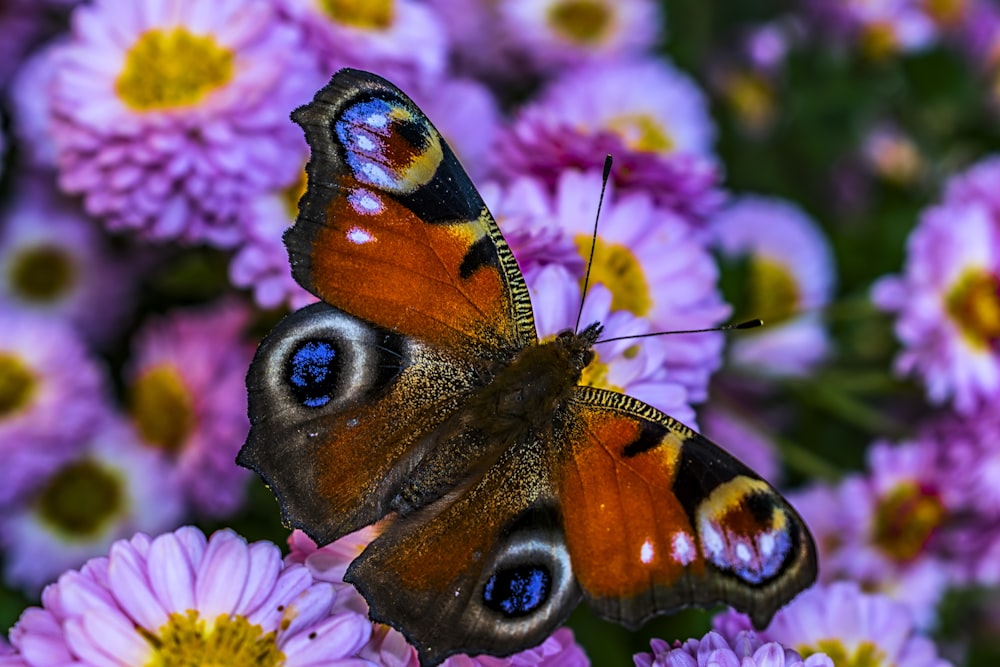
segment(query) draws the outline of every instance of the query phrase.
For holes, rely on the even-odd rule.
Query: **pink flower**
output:
[[[263,542],[250,544],[229,529],[217,532],[208,539],[196,528],[184,527],[153,539],[142,533],[112,546],[108,557],[93,559],[79,571],[68,571],[42,594],[42,607],[28,607],[10,633],[11,642],[27,665],[42,667],[64,664],[163,664],[182,663],[283,664],[292,667],[306,667],[320,660],[358,667],[369,664],[356,657],[371,635],[371,624],[361,615],[348,612],[331,613],[335,597],[331,585],[315,580],[304,566],[283,564],[277,546]]]
[[[803,660],[799,654],[775,642],[763,642],[752,632],[742,631],[729,642],[716,632],[710,632],[700,639],[690,639],[682,643],[678,641],[672,645],[661,639],[651,640],[652,653],[639,653],[634,656],[635,667],[834,667],[834,662],[823,653],[814,654]]]
[[[143,442],[161,451],[171,461],[184,495],[192,508],[207,516],[224,516],[235,511],[243,502],[248,472],[233,463],[249,429],[245,375],[253,354],[251,345],[243,336],[250,317],[247,309],[236,302],[219,302],[197,311],[178,312],[164,319],[149,321],[136,336],[128,377],[128,390],[131,413]]]

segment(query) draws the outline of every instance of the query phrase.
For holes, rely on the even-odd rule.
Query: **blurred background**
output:
[[[706,327],[759,316],[766,324],[758,331],[658,337],[603,350],[587,382],[626,391],[697,427],[785,491],[812,529],[821,553],[821,587],[843,580],[893,606],[907,632],[956,665],[992,665],[1000,658],[1000,420],[992,412],[1000,390],[1000,132],[1000,6],[989,0],[760,0],[750,3],[685,0],[441,0],[197,2],[193,0],[5,0],[0,7],[0,458],[0,625],[8,629],[49,583],[137,531],[155,534],[192,522],[207,531],[230,526],[248,539],[287,543],[277,504],[260,481],[232,463],[248,430],[244,376],[258,341],[282,316],[314,299],[291,279],[281,235],[294,219],[309,150],[289,115],[344,65],[375,71],[407,92],[448,139],[497,218],[527,277],[542,337],[573,324],[605,153],[616,161],[603,211],[587,313],[625,334]],[[684,640],[737,621],[708,609],[655,618],[637,633],[600,620],[581,606],[569,622],[594,664],[626,664],[655,637]],[[822,643],[813,638],[788,645],[826,649],[842,665],[932,664],[875,644]]]

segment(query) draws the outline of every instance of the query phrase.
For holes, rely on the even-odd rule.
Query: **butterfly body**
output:
[[[278,496],[285,521],[325,543],[385,518],[394,518],[352,564],[344,577],[366,597],[372,617],[402,630],[427,666],[458,652],[506,655],[539,643],[584,599],[599,615],[635,627],[653,615],[695,604],[726,602],[749,613],[758,626],[815,577],[815,549],[802,521],[768,483],[701,436],[650,406],[620,393],[579,384],[601,330],[599,324],[539,342],[524,279],[499,229],[446,143],[414,104],[394,86],[371,74],[344,69],[292,118],[304,126],[312,152],[308,187],[297,222],[285,235],[296,279],[324,301],[289,315],[262,342],[248,375],[252,430],[237,462],[258,472]]]

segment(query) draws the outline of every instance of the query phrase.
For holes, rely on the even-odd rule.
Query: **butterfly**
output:
[[[784,603],[816,578],[815,544],[800,517],[767,482],[693,430],[632,396],[578,383],[602,331],[599,322],[539,342],[525,280],[493,217],[449,146],[422,112],[400,89],[374,74],[344,68],[291,118],[303,128],[311,151],[307,185],[296,222],[284,234],[295,280],[321,300],[286,317],[261,342],[247,376],[251,430],[236,462],[260,474],[280,502],[284,522],[324,544],[387,518],[380,533],[350,565],[344,577],[367,599],[372,619],[398,628],[417,649],[421,665],[435,665],[454,653],[506,655],[537,645],[558,628],[582,599],[599,616],[635,628],[652,616],[692,605],[731,604],[762,627]]]

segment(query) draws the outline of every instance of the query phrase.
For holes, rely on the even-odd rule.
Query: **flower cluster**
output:
[[[1000,90],[1000,9],[993,0],[802,0],[783,9],[647,0],[9,0],[0,7],[0,417],[0,594],[29,606],[0,645],[0,663],[21,665],[228,662],[263,664],[415,665],[420,661],[401,633],[368,620],[368,604],[342,577],[374,529],[319,547],[298,531],[289,538],[270,495],[234,460],[248,433],[246,374],[256,341],[286,313],[317,299],[293,279],[283,239],[305,190],[309,147],[289,116],[344,66],[375,72],[411,96],[445,138],[479,189],[525,275],[540,340],[597,321],[605,328],[580,383],[629,394],[714,438],[772,483],[796,485],[786,492],[811,529],[820,553],[820,580],[756,633],[735,612],[658,639],[643,653],[626,639],[562,628],[537,647],[506,658],[451,656],[448,665],[584,665],[608,645],[640,666],[946,665],[929,637],[937,631],[955,657],[1000,623],[961,595],[973,587],[989,600],[1000,590],[1000,423],[991,409],[1000,393],[1000,157],[990,156]],[[948,595],[974,622],[953,631]],[[727,334],[720,325],[760,318],[764,327]],[[234,529],[267,539],[248,544]]]

